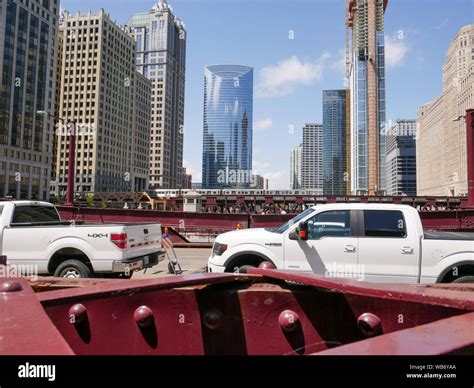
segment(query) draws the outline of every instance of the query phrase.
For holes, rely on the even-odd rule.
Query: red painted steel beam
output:
[[[363,296],[417,302],[434,305],[469,311],[474,311],[474,285],[467,284],[453,285],[448,289],[445,287],[441,288],[431,285],[419,285],[385,284],[371,283],[345,279],[329,278],[313,274],[307,274],[272,270],[256,269],[250,269],[248,273],[264,276],[268,279],[275,279],[294,282],[338,292]]]
[[[15,278],[0,278],[0,355],[74,355],[73,351],[49,318],[40,303],[37,297],[25,279]]]
[[[349,355],[440,355],[457,354],[472,355],[474,351],[474,313],[469,313],[463,315],[452,317],[412,328],[395,332],[331,349],[314,354],[320,356]]]

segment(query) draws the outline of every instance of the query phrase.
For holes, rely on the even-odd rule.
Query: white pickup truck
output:
[[[361,281],[395,283],[474,283],[474,233],[442,232],[424,232],[417,210],[408,206],[377,204],[332,204],[316,206],[308,209],[281,227],[273,229],[250,229],[229,232],[218,236],[214,244],[212,254],[208,261],[208,272],[246,272],[249,267],[256,267],[264,261],[271,262],[276,269],[313,272],[324,276],[354,278]]]
[[[49,203],[29,201],[0,202],[0,254],[7,257],[7,265],[22,270],[17,272],[37,272],[36,275],[53,275],[57,277],[85,278],[108,274],[113,275],[130,276],[134,270],[150,267],[158,263],[162,252],[160,224],[148,224],[84,225],[68,222],[62,222],[56,208]]]

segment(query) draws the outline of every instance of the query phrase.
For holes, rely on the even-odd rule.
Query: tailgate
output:
[[[128,242],[127,246],[126,255],[127,258],[133,258],[159,252],[161,249],[161,239],[162,237],[161,224],[143,224],[131,225],[129,224],[124,227],[127,235]]]

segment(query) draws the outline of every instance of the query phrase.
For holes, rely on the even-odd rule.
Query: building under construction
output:
[[[385,187],[385,63],[384,40],[384,14],[389,0],[347,0],[346,7],[346,24],[348,29],[347,40],[347,77],[350,90],[350,148],[351,190],[354,195],[367,195],[383,194]]]

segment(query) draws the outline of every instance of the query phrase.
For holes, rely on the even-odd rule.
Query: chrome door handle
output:
[[[412,247],[403,247],[402,250],[402,254],[413,254],[414,250],[414,248]]]
[[[346,245],[344,249],[345,251],[346,252],[351,253],[356,252],[356,246],[352,245]]]

